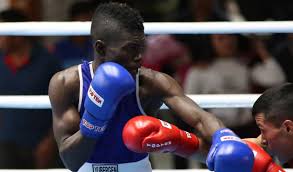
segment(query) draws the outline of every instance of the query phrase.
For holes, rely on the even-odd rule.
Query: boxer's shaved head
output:
[[[285,120],[293,120],[293,84],[291,83],[287,83],[280,86],[269,89],[262,94],[257,100],[254,105],[252,109],[252,113],[254,117],[255,116],[260,113],[264,114],[265,119],[271,122],[277,126],[279,127],[283,122]]]
[[[261,141],[263,145],[265,145],[272,155],[277,156],[281,163],[290,162],[293,158],[293,131],[293,83],[287,83],[276,87],[271,88],[267,90],[258,98],[253,107],[252,113],[259,128],[261,133]]]
[[[91,33],[91,34],[93,41],[100,40],[106,43],[113,41],[119,37],[123,31],[134,34],[144,34],[144,32],[143,19],[139,13],[139,12],[134,9],[131,8],[125,4],[115,3],[105,3],[107,4],[102,4],[98,6],[92,18]]]

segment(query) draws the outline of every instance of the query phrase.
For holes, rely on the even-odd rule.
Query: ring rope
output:
[[[228,34],[237,33],[293,33],[293,21],[255,21],[253,22],[148,22],[144,23],[145,29],[145,34],[203,34],[224,33]],[[21,36],[53,36],[86,35],[90,35],[90,26],[91,22],[87,21],[88,22],[0,22],[0,35]]]
[[[203,94],[199,95],[186,95],[189,97],[199,105],[200,107],[205,108],[251,108],[253,104],[260,95],[258,94]],[[49,99],[50,98],[46,95],[38,95],[34,96],[30,95],[14,95],[12,96],[0,96],[0,108],[5,108],[28,109],[50,109],[51,107]],[[168,109],[167,105],[163,105],[160,109]]]

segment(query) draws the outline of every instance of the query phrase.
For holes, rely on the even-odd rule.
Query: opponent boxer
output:
[[[122,138],[122,130],[127,121],[136,115],[147,114],[154,114],[164,102],[171,109],[183,120],[195,129],[201,136],[196,154],[207,154],[207,144],[211,141],[213,133],[218,130],[224,128],[223,124],[212,115],[199,108],[191,99],[186,96],[176,81],[168,75],[141,67],[141,54],[144,49],[144,43],[145,37],[144,33],[143,20],[137,11],[123,4],[115,3],[107,3],[99,6],[93,15],[91,27],[91,35],[96,56],[92,62],[85,62],[79,65],[68,68],[54,75],[49,86],[49,94],[53,115],[53,125],[55,137],[59,148],[60,155],[66,167],[73,171],[90,171],[151,172],[151,167],[147,153],[137,153],[130,150],[124,145]]]
[[[271,88],[265,91],[256,101],[253,106],[252,110],[252,114],[262,134],[256,139],[248,139],[267,149],[269,153],[278,158],[282,164],[286,164],[290,167],[293,168],[293,111],[293,83],[286,83],[279,86]]]
[[[293,167],[293,133],[292,135],[293,127],[293,118],[292,114],[293,110],[293,83],[286,83],[286,84],[276,87],[269,89],[262,94],[256,101],[253,106],[252,110],[252,114],[255,119],[257,124],[261,131],[261,135],[257,138],[253,139],[244,139],[245,143],[250,147],[254,154],[254,163],[252,172],[284,172],[281,166],[275,163],[268,153],[263,150],[262,146],[267,148],[270,153],[278,158],[283,164],[286,163],[289,167]],[[234,158],[234,155],[228,154],[223,154],[226,160],[222,161],[218,154],[213,157],[214,147],[214,143],[210,150],[207,160],[207,165],[210,170],[214,170],[215,172],[226,171],[239,171],[236,166],[234,170],[225,167],[230,166],[234,166],[234,164],[228,162]],[[214,135],[213,142],[218,140],[216,131]],[[220,168],[215,168],[215,164],[218,163]],[[234,140],[232,137],[227,140]],[[226,143],[225,147],[229,145]],[[222,140],[225,140],[222,136]],[[235,140],[239,140],[237,137]],[[235,146],[235,147],[239,148],[239,146]]]

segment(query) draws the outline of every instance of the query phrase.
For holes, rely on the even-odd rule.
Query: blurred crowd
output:
[[[265,34],[259,35],[237,34],[213,34],[209,35],[147,35],[146,42],[146,49],[143,55],[143,66],[167,73],[175,78],[181,85],[187,94],[224,94],[261,93],[266,89],[284,82],[293,82],[293,34]],[[88,36],[59,37],[52,42],[42,37],[6,36],[0,36],[0,70],[1,74],[0,81],[0,95],[46,95],[49,81],[53,74],[69,66],[81,63],[84,60],[91,60],[93,56],[92,42]],[[151,0],[144,0],[136,1],[128,0],[119,2],[126,2],[140,11],[146,22],[191,22],[214,21],[249,21],[280,20],[291,20],[293,15],[293,1],[287,0],[278,1],[268,0],[249,1],[243,0]],[[59,158],[51,127],[52,122],[50,110],[38,110],[0,109],[0,168],[54,168],[63,167]],[[250,109],[243,108],[239,109],[232,108],[218,109],[206,109],[219,117],[229,127],[242,137],[254,137],[258,135],[258,130],[251,116]],[[90,21],[96,6],[103,1],[76,0],[68,6],[67,17],[62,21]],[[41,15],[36,16],[27,10],[14,5],[0,12],[0,22],[14,22],[36,20],[43,20]],[[185,159],[175,157],[174,168],[188,168],[188,164]],[[172,121],[180,127],[188,130],[188,126],[173,116],[172,112],[166,120]]]

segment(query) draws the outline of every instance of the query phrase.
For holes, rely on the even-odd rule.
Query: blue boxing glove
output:
[[[213,136],[213,143],[211,147],[207,157],[206,164],[209,170],[217,172],[251,172],[253,168],[254,159],[254,155],[252,151],[246,143],[244,142],[232,131],[229,129],[225,128],[216,131]]]
[[[133,78],[129,72],[125,68],[118,64],[113,62],[105,62],[98,67],[95,73],[88,90],[85,100],[84,106],[85,110],[80,123],[80,130],[83,135],[90,138],[97,139],[102,135],[107,127],[107,123],[113,116],[117,106],[121,99],[135,90],[135,82]]]

